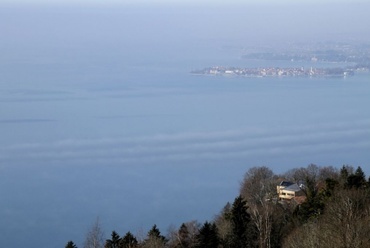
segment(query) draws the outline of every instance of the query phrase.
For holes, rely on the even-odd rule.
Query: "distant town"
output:
[[[305,69],[304,67],[298,68],[281,68],[277,67],[255,68],[242,68],[228,67],[217,66],[213,67],[207,68],[197,71],[192,71],[193,74],[198,74],[221,75],[233,75],[251,77],[285,77],[283,76],[295,77],[345,77],[354,75],[354,69],[332,68],[312,68],[312,67]]]
[[[370,71],[370,45],[355,45],[331,43],[327,44],[317,44],[308,46],[296,45],[291,45],[289,50],[283,50],[267,48],[244,49],[242,59],[250,60],[271,61],[276,61],[277,66],[247,68],[228,66],[213,66],[198,70],[190,71],[194,74],[207,75],[230,75],[250,77],[347,77],[355,75],[356,72],[365,72]],[[286,67],[278,67],[279,61],[289,61],[295,65],[309,62],[310,66],[306,67],[302,66]],[[326,69],[322,67],[326,64],[332,65]],[[337,64],[344,65],[343,67],[332,67]]]

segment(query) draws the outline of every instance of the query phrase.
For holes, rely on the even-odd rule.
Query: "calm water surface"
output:
[[[3,57],[0,61],[0,187],[0,220],[0,247],[30,247],[30,242],[40,247],[62,247],[71,239],[81,248],[85,233],[98,216],[107,236],[115,229],[118,233],[146,231],[156,223],[164,234],[171,224],[178,226],[183,222],[196,219],[201,222],[212,219],[228,201],[232,201],[237,195],[243,175],[251,166],[269,165],[276,173],[282,173],[290,169],[311,164],[340,166],[344,164],[359,165],[370,175],[370,75],[362,72],[351,78],[320,79],[302,78],[256,78],[197,76],[189,74],[191,70],[215,65],[257,67],[266,62],[240,60],[240,50],[203,41],[198,44],[170,46],[170,42],[165,44],[145,43],[138,49],[127,43],[119,44],[97,39],[87,43],[90,33],[72,36],[82,42],[77,44],[70,39],[61,45],[55,41],[37,46],[45,29],[39,29],[40,37],[33,37],[27,45],[1,41]],[[53,27],[44,26],[60,41]]]

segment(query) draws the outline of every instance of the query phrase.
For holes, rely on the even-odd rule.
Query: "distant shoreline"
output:
[[[218,66],[208,67],[203,69],[191,71],[192,74],[205,75],[218,75],[233,76],[256,77],[308,77],[312,78],[319,77],[323,78],[342,77],[348,77],[353,76],[358,72],[370,72],[370,45],[362,44],[352,44],[330,43],[328,44],[311,44],[303,46],[291,45],[278,50],[274,50],[263,48],[255,48],[251,49],[247,52],[241,56],[242,59],[264,61],[272,62],[272,66],[264,66],[251,68],[246,67]],[[295,62],[294,66],[281,67],[278,63],[282,61],[287,62]],[[326,63],[337,64],[336,67],[330,67],[324,68],[324,66],[316,63]],[[305,66],[297,65],[296,62],[303,63],[311,63]]]
[[[197,70],[191,71],[192,74],[203,75],[210,75],[233,76],[258,77],[345,77],[354,76],[355,72],[362,71],[369,71],[369,67],[356,67],[358,66],[343,68],[317,68],[309,67],[311,68],[297,67],[287,67],[283,68],[279,67],[269,67],[249,68],[231,67],[216,66],[205,68],[201,70]]]

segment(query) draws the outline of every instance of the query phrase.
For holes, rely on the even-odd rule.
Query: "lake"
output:
[[[3,56],[0,62],[0,137],[0,216],[0,247],[61,247],[71,239],[81,248],[86,233],[98,216],[107,238],[114,229],[121,235],[128,231],[134,233],[147,232],[155,223],[164,234],[170,225],[180,226],[182,222],[194,220],[201,222],[212,219],[228,201],[233,201],[237,195],[244,173],[253,166],[267,165],[277,173],[310,164],[340,166],[347,164],[361,167],[370,176],[370,73],[357,73],[354,77],[325,79],[321,78],[254,78],[192,75],[189,71],[215,65],[254,67],[268,62],[242,60],[239,48],[224,46],[227,42],[188,44],[155,43],[159,38],[153,33],[152,46],[144,42],[138,45],[122,42],[113,42],[98,38],[84,44],[88,39],[74,33],[64,44],[58,33],[53,33],[52,24],[44,24],[46,29],[38,29],[40,36],[24,33],[19,34],[24,38],[31,37],[30,42],[22,45],[12,43],[10,38],[2,43]],[[55,36],[43,39],[44,32]],[[87,32],[83,35],[95,37],[93,33]],[[33,18],[38,26],[43,21]],[[67,29],[59,32],[70,34]],[[55,23],[65,19],[63,15]]]

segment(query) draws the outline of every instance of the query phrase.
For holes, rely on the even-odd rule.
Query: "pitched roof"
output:
[[[302,190],[300,186],[299,185],[295,183],[296,184],[293,184],[283,189],[285,192],[285,190],[297,192]]]
[[[282,181],[280,184],[280,186],[288,187],[289,186],[295,183],[287,181]]]

